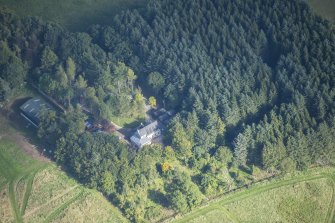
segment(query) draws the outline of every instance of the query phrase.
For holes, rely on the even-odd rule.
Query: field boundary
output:
[[[28,202],[31,192],[33,184],[35,177],[36,174],[40,171],[46,168],[46,165],[42,167],[35,170],[35,171],[28,175],[27,179],[26,180],[26,189],[24,195],[24,196],[21,207],[21,215],[24,216],[26,208],[28,204]]]
[[[332,198],[329,205],[327,214],[326,218],[326,222],[331,223],[335,222],[335,176],[333,175],[334,176],[330,177],[332,184]]]
[[[29,217],[29,216],[45,206],[54,201],[60,198],[69,193],[79,186],[80,185],[76,185],[74,186],[69,188],[62,193],[54,197],[41,205],[26,213],[25,214],[23,217],[25,218]]]
[[[17,223],[22,223],[23,221],[22,217],[20,213],[20,210],[18,206],[17,199],[16,200],[14,185],[15,185],[14,180],[8,183],[8,192],[11,205],[13,214],[15,218]]]
[[[104,211],[102,212],[107,214],[121,222],[128,222],[119,209],[112,205],[109,201],[105,201],[103,195],[95,190],[88,189],[66,174],[66,177],[56,178],[56,180],[60,180],[65,186],[62,190],[57,193],[52,193],[51,199],[46,199],[41,203],[35,204],[39,207],[29,207],[31,201],[36,198],[32,195],[36,191],[35,184],[36,179],[38,173],[52,166],[50,174],[54,176],[60,176],[64,172],[58,167],[54,169],[54,162],[40,155],[33,140],[26,129],[21,128],[20,124],[9,119],[9,116],[5,116],[4,110],[0,109],[0,125],[4,127],[0,132],[0,141],[1,145],[0,150],[0,192],[6,193],[4,198],[6,202],[6,213],[10,214],[10,220],[14,222],[20,223],[32,221],[36,222],[53,221],[61,217],[63,213],[67,213],[68,206],[79,204],[83,201],[85,197],[91,194],[95,196],[89,198],[88,202],[107,202],[111,206],[104,206]],[[89,211],[87,215],[94,218],[93,213]],[[42,189],[48,187],[48,180],[46,185],[42,185]],[[49,202],[56,202],[55,205]],[[50,204],[54,205],[49,208]],[[48,210],[44,210],[47,206]],[[0,216],[0,223],[2,221]]]
[[[69,205],[73,203],[79,199],[83,196],[85,195],[85,193],[84,189],[81,189],[78,193],[68,200],[62,204],[58,207],[52,212],[47,216],[44,222],[46,223],[50,222],[56,217],[64,211]]]
[[[268,182],[261,184],[251,185],[248,189],[235,191],[228,194],[226,196],[224,195],[220,198],[211,201],[203,206],[201,206],[188,213],[183,216],[180,216],[179,219],[168,219],[163,222],[174,222],[178,223],[187,222],[200,216],[210,212],[215,209],[219,209],[223,206],[231,203],[237,201],[242,200],[266,191],[301,182],[305,182],[318,179],[331,179],[333,183],[332,177],[334,176],[324,170],[319,173],[309,173],[302,175],[294,176],[287,179],[278,179],[273,182]],[[335,211],[330,208],[329,219],[330,223],[333,218]],[[335,207],[334,200],[331,201]],[[332,199],[335,199],[334,195]],[[334,192],[334,185],[333,190]]]

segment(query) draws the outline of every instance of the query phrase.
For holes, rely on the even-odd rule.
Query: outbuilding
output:
[[[20,107],[21,112],[20,114],[29,122],[34,126],[37,128],[40,122],[40,117],[42,109],[47,109],[47,110],[51,109],[52,110],[53,109],[52,106],[43,100],[39,98],[32,98],[27,101],[21,106]]]

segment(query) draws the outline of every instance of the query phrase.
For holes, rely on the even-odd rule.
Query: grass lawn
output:
[[[138,118],[120,117],[111,117],[111,121],[121,127],[130,128],[134,128],[138,127],[141,123],[144,123],[145,119],[143,118]]]
[[[227,211],[222,208],[223,209],[215,209],[207,213],[196,218],[191,220],[190,223],[219,223],[217,222],[224,223],[230,223],[235,221],[227,214]]]
[[[23,16],[29,15],[42,17],[43,19],[50,20],[73,31],[85,31],[87,27],[93,24],[111,24],[113,16],[123,9],[138,8],[143,7],[148,0],[59,0],[55,1],[39,0],[0,0],[0,5],[8,8],[16,12],[18,15]]]
[[[234,202],[224,206],[229,212],[237,218],[239,222],[265,222],[263,223],[272,222],[300,222],[302,223],[325,222],[327,214],[328,208],[330,204],[333,192],[333,186],[329,179],[325,178],[311,181],[297,183],[292,185],[281,187],[264,192],[257,196],[253,196],[243,200]]]
[[[29,157],[26,156],[21,150],[17,149],[15,144],[7,140],[0,140],[0,175],[6,179],[8,183],[9,182],[17,180],[22,177],[25,176],[30,173],[34,170],[38,169],[41,165],[42,164],[38,162]]]
[[[88,192],[90,193],[85,193],[81,198],[69,205],[66,210],[59,215],[53,222],[60,222],[58,223],[65,222],[128,222],[115,207],[110,204],[107,200],[103,199],[101,194],[92,190]]]
[[[7,105],[0,110],[0,215],[0,222],[76,222],[129,222],[122,215],[122,213],[109,202],[105,198],[102,194],[94,190],[91,190],[79,184],[49,160],[41,156],[31,143],[35,144],[38,141],[36,137],[36,130],[32,127],[27,127],[27,123],[19,114],[18,108],[26,99],[28,95],[34,95],[33,92],[27,91],[17,96],[13,103]]]
[[[0,223],[19,222],[86,222],[127,222],[119,210],[113,206],[99,193],[93,190],[88,189],[78,183],[63,172],[56,165],[44,158],[40,157],[39,153],[31,154],[29,149],[24,147],[31,147],[28,141],[22,140],[20,128],[24,131],[28,131],[24,126],[20,125],[14,125],[0,114],[0,215]]]
[[[305,0],[317,14],[329,20],[334,24],[335,24],[335,1],[333,0]]]
[[[334,222],[335,200],[334,188],[335,168],[318,168],[282,178],[253,185],[247,189],[242,189],[232,193],[225,195],[202,206],[183,216],[179,216],[175,222],[270,222]]]
[[[23,222],[22,215],[23,209],[25,209],[26,203],[26,197],[30,192],[31,187],[25,185],[24,181],[29,182],[30,177],[34,175],[36,172],[44,167],[44,164],[32,159],[32,158],[26,156],[23,151],[17,148],[15,144],[9,141],[1,139],[0,142],[0,177],[2,178],[2,182],[5,178],[7,188],[3,188],[3,189],[6,196],[2,198],[4,203],[7,196],[7,200],[6,204],[10,203],[12,214],[12,220],[18,222]],[[8,210],[9,206],[5,209]],[[1,213],[4,215],[6,213]]]

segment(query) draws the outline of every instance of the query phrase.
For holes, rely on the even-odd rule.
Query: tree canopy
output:
[[[315,15],[304,2],[296,0],[158,0],[149,2],[145,9],[123,11],[113,18],[113,26],[94,25],[87,32],[71,33],[54,24],[48,23],[36,18],[20,18],[4,10],[0,10],[0,105],[10,101],[28,82],[36,86],[66,108],[68,114],[60,114],[50,111],[42,111],[38,135],[44,141],[49,143],[55,159],[85,185],[100,190],[132,220],[138,222],[159,220],[162,216],[162,208],[172,209],[176,212],[187,212],[202,202],[205,196],[216,195],[253,182],[259,173],[285,173],[308,168],[314,165],[335,165],[335,32],[330,23]],[[101,120],[117,116],[134,117],[143,116],[145,96],[151,96],[148,101],[154,107],[158,104],[177,113],[167,127],[163,146],[151,145],[136,151],[110,134],[85,132],[86,109],[95,118]]]

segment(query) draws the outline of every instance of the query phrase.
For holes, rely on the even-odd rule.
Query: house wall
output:
[[[152,139],[160,135],[161,135],[161,131],[159,130],[158,130],[154,132],[149,135],[146,136],[147,138]]]
[[[161,135],[161,130],[159,129],[154,132],[148,135],[144,136],[140,138],[139,138],[137,134],[133,135],[131,138],[132,143],[133,143],[138,147],[142,147],[142,146],[151,144],[151,139],[152,139]],[[142,138],[146,138],[150,140],[148,143],[141,145],[140,144],[140,139],[144,139]]]
[[[20,113],[22,117],[23,117],[30,123],[37,128],[38,126],[39,125],[32,120],[23,112],[22,112]]]

